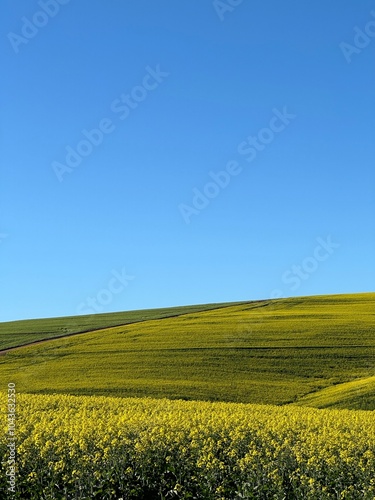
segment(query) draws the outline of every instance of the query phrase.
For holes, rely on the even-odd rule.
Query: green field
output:
[[[0,350],[28,344],[42,340],[77,334],[115,326],[123,325],[150,320],[176,316],[192,312],[196,312],[228,306],[224,303],[215,304],[197,305],[132,311],[113,313],[96,314],[83,316],[76,316],[52,318],[16,321],[0,323]]]
[[[0,356],[0,376],[3,387],[9,382],[16,382],[18,392],[43,393],[66,393],[78,395],[93,395],[128,396],[272,404],[276,405],[294,403],[320,407],[332,407],[360,409],[375,409],[375,293],[361,294],[303,297],[224,305],[198,306],[194,309],[158,310],[118,314],[116,318],[110,315],[71,318],[54,320],[40,320],[42,327],[38,333],[38,321],[2,324],[0,330],[4,345],[20,344],[29,338],[35,339],[64,333],[61,328],[67,328],[69,333],[95,328],[93,332],[61,338],[7,352]],[[97,329],[102,327],[117,324],[119,320],[123,325]],[[105,325],[107,318],[112,322]]]

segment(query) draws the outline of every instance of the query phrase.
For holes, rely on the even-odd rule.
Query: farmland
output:
[[[230,500],[251,499],[298,500],[375,499],[375,313],[375,293],[305,297],[226,304],[216,304],[82,317],[23,321],[0,324],[0,338],[4,351],[0,354],[1,407],[6,408],[6,388],[8,384],[16,389],[15,414],[17,443],[16,490],[11,499],[87,500],[92,499],[165,500],[174,499]],[[0,498],[6,498],[9,451],[7,444],[9,433],[6,420],[0,430]]]
[[[348,295],[305,297],[230,305],[209,310],[189,312],[179,316],[148,320],[137,323],[111,327],[28,346],[8,352],[0,356],[0,376],[2,380],[16,382],[18,391],[49,394],[58,393],[131,397],[166,397],[174,399],[221,401],[266,404],[282,404],[297,403],[307,397],[306,404],[314,406],[314,399],[321,391],[336,387],[337,397],[340,384],[352,383],[350,396],[340,403],[340,407],[358,409],[375,409],[374,384],[362,382],[375,375],[374,308],[375,294],[358,294],[352,296]],[[323,397],[315,400],[318,407],[335,407],[334,392],[329,399]]]
[[[20,394],[18,401],[18,468],[19,474],[17,499],[104,499],[150,500],[174,498],[215,500],[268,499],[283,500],[373,499],[375,495],[375,414],[371,412],[343,410],[320,410],[296,407],[283,407],[220,403],[173,401],[162,399],[118,398],[57,395],[43,396]],[[0,436],[0,451],[5,452],[5,438]],[[6,491],[5,476],[3,472],[0,492]]]
[[[184,306],[179,307],[141,310],[113,313],[108,313],[79,316],[75,316],[29,320],[13,321],[0,323],[0,350],[53,338],[64,337],[119,325],[123,325],[150,320],[176,316],[192,312],[197,312],[227,306],[227,304],[215,304]]]

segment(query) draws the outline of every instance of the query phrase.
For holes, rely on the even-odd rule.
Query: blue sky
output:
[[[374,194],[375,118],[374,101],[375,5],[373,1],[302,2],[295,0],[214,1],[24,0],[3,0],[0,20],[2,72],[0,83],[1,104],[0,241],[0,321],[203,303],[259,299],[271,297],[373,291],[375,273]]]

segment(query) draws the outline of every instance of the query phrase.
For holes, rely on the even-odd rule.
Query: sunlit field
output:
[[[269,404],[285,404],[302,402],[307,405],[322,407],[338,404],[340,408],[375,409],[375,392],[371,377],[375,376],[375,294],[364,294],[304,297],[245,303],[207,310],[189,309],[182,314],[160,319],[147,312],[153,319],[132,324],[117,326],[49,341],[7,352],[0,357],[0,376],[2,380],[16,383],[18,392],[46,393],[66,393],[78,395],[102,395],[128,397],[166,397],[172,399],[202,400]],[[334,387],[334,391],[320,398],[319,392]],[[77,327],[88,318],[77,318]]]
[[[375,499],[375,318],[374,313],[375,293],[362,294],[307,297],[124,313],[116,316],[77,317],[67,336],[51,340],[62,324],[61,319],[13,323],[9,335],[4,323],[0,334],[9,340],[14,333],[13,346],[35,335],[44,342],[2,352],[0,357],[1,407],[4,418],[0,433],[1,470],[0,475],[0,498],[47,500],[146,500],[191,499],[214,500]],[[14,423],[15,447],[14,492],[9,493],[10,461],[8,406],[5,392],[7,384],[16,392]],[[82,333],[90,325],[95,330]]]
[[[15,321],[0,323],[0,349],[5,349],[30,343],[48,339],[67,336],[107,328],[113,326],[124,325],[168,317],[172,317],[192,312],[196,312],[228,306],[228,304],[206,304],[204,305],[198,305],[153,309],[146,309],[113,313],[108,313],[51,318]]]
[[[24,395],[18,397],[17,433],[18,437],[17,499],[165,499],[170,498],[223,499],[373,499],[375,495],[375,416],[374,412],[340,410],[321,410],[297,407],[283,407],[220,403],[173,401],[162,399],[135,398],[131,399],[58,395]],[[5,453],[4,434],[1,438],[1,454]],[[6,485],[2,474],[1,492],[5,491]]]

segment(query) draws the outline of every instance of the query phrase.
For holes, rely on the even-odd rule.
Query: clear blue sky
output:
[[[192,304],[268,298],[272,295],[286,296],[374,291],[375,123],[374,95],[375,11],[374,1],[303,1],[255,0],[250,1],[80,0],[62,1],[3,0],[0,7],[1,59],[0,286],[1,321]]]

